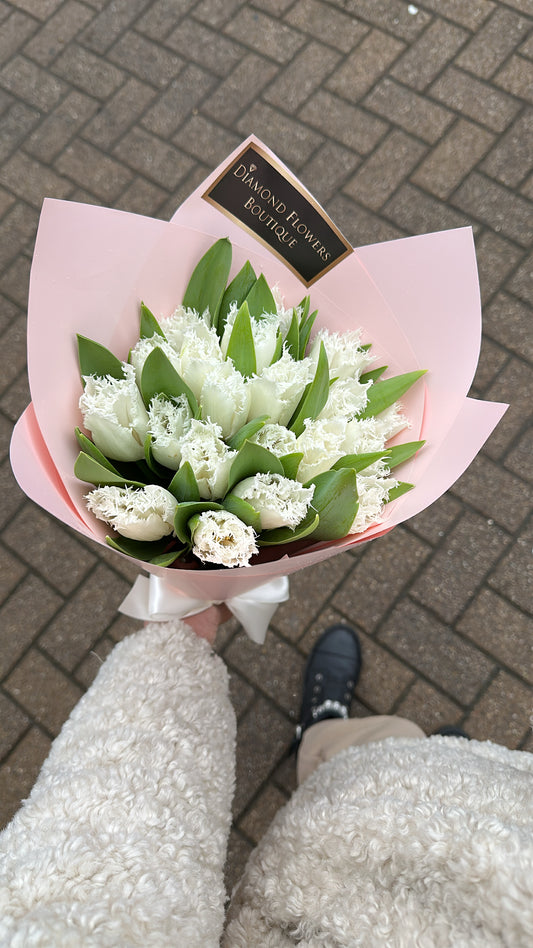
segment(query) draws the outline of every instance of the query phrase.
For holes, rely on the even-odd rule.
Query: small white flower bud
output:
[[[209,562],[228,567],[247,566],[251,557],[258,552],[253,528],[244,524],[235,514],[223,511],[205,511],[190,520],[193,546],[193,553],[203,562]]]

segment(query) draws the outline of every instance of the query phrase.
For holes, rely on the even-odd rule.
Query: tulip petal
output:
[[[140,388],[145,403],[148,407],[153,397],[160,395],[170,399],[184,394],[187,398],[193,415],[198,416],[198,404],[193,393],[175,369],[160,347],[155,347],[145,360],[141,375]]]
[[[217,331],[220,338],[223,334],[229,310],[232,302],[236,303],[238,309],[241,306],[255,283],[257,279],[255,272],[249,261],[248,260],[227,287],[223,295],[219,312],[217,324]]]
[[[103,345],[82,335],[77,334],[80,371],[82,377],[91,375],[101,377],[111,376],[114,378],[122,380],[124,375],[122,364],[118,358]]]
[[[167,488],[179,503],[200,501],[200,495],[197,482],[192,467],[188,461],[185,461],[180,467],[172,479]]]
[[[228,489],[230,492],[234,485],[248,477],[258,473],[274,473],[284,475],[283,466],[279,458],[262,446],[249,441],[246,441],[239,451],[232,464],[230,470]]]
[[[246,298],[250,316],[259,320],[264,314],[277,314],[277,308],[273,295],[263,274],[260,275],[250,290]]]
[[[141,301],[140,312],[141,310],[140,331],[140,338],[150,338],[155,335],[160,335],[164,340],[166,338],[164,333],[155,317],[145,304]]]
[[[360,419],[372,417],[380,413],[397,401],[419,378],[425,374],[426,370],[419,370],[379,381],[371,386],[368,391],[368,398],[366,406],[362,413],[356,417]]]
[[[231,244],[227,238],[221,238],[215,242],[199,261],[192,274],[185,292],[183,300],[183,306],[194,310],[201,316],[207,308],[210,314],[211,325],[216,326],[218,322],[219,312],[229,273],[232,256],[232,249]]]
[[[119,476],[120,478],[120,473],[117,469],[97,447],[92,441],[85,436],[77,426],[75,430],[76,437],[83,453],[89,456],[99,463],[103,467],[107,468],[111,472]]]
[[[339,471],[330,470],[318,475],[310,480],[305,486],[315,485],[315,490],[312,502],[312,507],[319,515],[319,523],[313,534],[313,539],[322,540],[330,540],[341,539],[347,535],[356,515],[359,503],[358,499],[356,474],[353,469],[345,468]]]

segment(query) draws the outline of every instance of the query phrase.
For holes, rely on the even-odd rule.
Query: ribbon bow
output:
[[[203,611],[212,605],[219,605],[224,602],[239,621],[252,641],[263,645],[270,620],[280,602],[287,601],[289,597],[289,584],[287,576],[280,576],[249,591],[242,595],[223,600],[204,600],[191,597],[167,584],[158,577],[152,575],[149,577],[139,576],[128,594],[120,606],[119,611],[131,617],[147,621],[165,621],[176,617],[185,618]]]

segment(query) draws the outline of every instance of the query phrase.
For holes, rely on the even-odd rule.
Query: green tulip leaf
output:
[[[273,295],[263,274],[260,275],[250,290],[246,297],[250,316],[259,320],[263,315],[274,314],[278,313]]]
[[[138,541],[118,535],[113,537],[107,536],[106,543],[112,548],[137,559],[163,566],[171,565],[183,552],[183,548],[176,548],[169,550],[169,545],[173,543],[172,538],[166,537],[160,540],[151,542]]]
[[[218,503],[207,501],[194,501],[188,502],[178,503],[174,519],[174,529],[177,536],[184,544],[190,545],[190,533],[188,529],[188,524],[191,518],[207,510],[223,510],[222,506]]]
[[[220,308],[226,285],[231,265],[232,249],[230,241],[226,238],[221,238],[215,242],[199,261],[194,270],[189,281],[183,300],[183,307],[194,309],[201,317],[207,308],[210,314],[211,325],[217,326]]]
[[[249,439],[264,427],[269,418],[269,415],[262,415],[252,420],[239,429],[231,438],[227,439],[227,445],[232,449],[238,451],[247,439]]]
[[[223,295],[220,307],[218,318],[217,329],[219,337],[222,337],[231,303],[234,301],[239,309],[256,281],[257,277],[249,261],[247,261],[227,287]]]
[[[388,453],[385,449],[384,451],[372,452],[346,455],[342,457],[332,466],[331,470],[351,469],[358,473],[381,459],[388,458]]]
[[[236,315],[229,341],[226,358],[232,360],[235,367],[244,377],[251,377],[256,371],[256,357],[250,315],[247,301],[244,301]]]
[[[313,381],[307,385],[299,404],[288,426],[298,436],[304,431],[304,420],[309,419],[314,419],[318,416],[325,405],[329,394],[329,366],[325,347],[323,342],[320,343],[320,351],[315,374]]]
[[[160,395],[170,399],[183,395],[187,396],[192,414],[196,417],[198,410],[198,404],[193,393],[180,376],[161,348],[155,347],[145,360],[141,375],[141,382],[140,386],[143,399],[147,407],[154,396]]]
[[[145,463],[149,471],[159,480],[166,481],[168,474],[168,469],[159,464],[154,457],[152,451],[152,437],[150,433],[148,433],[145,439],[144,445]]]
[[[165,335],[160,326],[156,318],[145,304],[141,302],[140,310],[141,314],[140,325],[140,338],[150,338],[155,335],[157,335],[165,339]]]
[[[397,486],[391,489],[388,494],[388,498],[387,502],[390,502],[398,498],[407,492],[413,489],[414,485],[406,482],[399,482]]]
[[[242,522],[251,527],[258,533],[261,531],[261,519],[259,514],[250,503],[234,494],[230,493],[224,498],[223,505],[224,509],[238,517]]]
[[[284,470],[285,477],[295,480],[299,466],[303,457],[303,452],[295,452],[279,457]]]
[[[284,476],[284,468],[279,458],[262,446],[246,440],[231,465],[229,477],[228,491],[231,491],[235,484],[257,473],[275,473]]]
[[[311,504],[313,509],[319,514],[319,523],[313,534],[313,539],[320,540],[330,540],[341,539],[347,535],[355,517],[359,506],[356,475],[354,469],[344,469],[337,471],[330,470],[316,476],[306,483],[306,488],[314,484],[315,490]]]
[[[300,322],[299,337],[299,358],[303,360],[306,350],[309,340],[311,331],[319,311],[315,310],[312,314],[308,316]],[[307,303],[307,308],[309,308],[309,297],[306,297]]]
[[[299,323],[296,311],[294,308],[293,313],[289,329],[285,339],[285,346],[291,356],[295,361],[299,361]]]
[[[391,470],[408,460],[425,444],[424,440],[420,441],[408,442],[390,447],[386,449],[386,461],[387,465]]]
[[[276,344],[273,356],[270,364],[272,365],[280,359],[283,352],[283,337],[281,332],[279,328],[276,337]]]
[[[364,410],[357,417],[360,419],[365,419],[379,414],[389,407],[401,397],[419,378],[425,374],[426,370],[418,370],[376,382],[368,390],[368,400]]]
[[[84,452],[80,452],[76,460],[74,467],[74,474],[81,481],[92,484],[96,486],[121,486],[144,487],[145,483],[139,481],[127,479],[100,463],[95,458]]]
[[[188,502],[198,502],[200,499],[200,495],[197,482],[192,467],[188,461],[185,461],[175,474],[167,488],[179,503]]]
[[[369,381],[376,382],[386,370],[389,367],[385,365],[386,366],[381,366],[362,374],[359,379],[359,380],[363,385]]]
[[[288,544],[302,539],[311,534],[316,530],[319,524],[319,515],[311,508],[304,519],[293,529],[286,527],[282,527],[270,530],[263,531],[260,535],[257,542],[259,546],[271,546]]]
[[[97,462],[103,467],[120,477],[120,472],[96,446],[93,442],[85,436],[77,426],[75,430],[76,437],[81,448],[84,453],[89,456]]]
[[[111,376],[117,379],[124,380],[124,373],[122,363],[117,357],[104,346],[82,335],[77,334],[80,372],[83,377],[91,375],[101,377]]]

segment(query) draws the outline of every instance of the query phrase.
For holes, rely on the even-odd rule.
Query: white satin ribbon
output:
[[[203,611],[210,606],[224,603],[240,622],[250,638],[257,644],[263,644],[270,620],[278,604],[289,599],[289,584],[287,576],[280,576],[249,591],[242,595],[223,600],[203,600],[190,597],[173,588],[158,577],[139,576],[127,596],[119,607],[119,611],[131,617],[147,621],[165,621],[176,617],[185,618]]]

